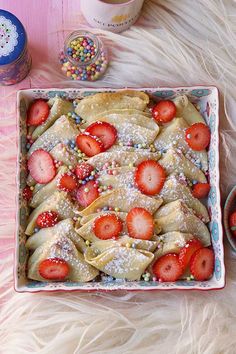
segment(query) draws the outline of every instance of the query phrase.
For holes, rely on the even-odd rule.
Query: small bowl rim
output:
[[[233,196],[236,195],[236,184],[231,190],[226,199],[224,206],[224,215],[223,220],[225,232],[230,245],[234,252],[236,252],[236,240],[232,235],[229,227],[228,216],[229,218],[229,213],[232,203]]]

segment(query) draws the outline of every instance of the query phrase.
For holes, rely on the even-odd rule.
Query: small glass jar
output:
[[[62,65],[61,69],[66,76],[73,80],[94,81],[100,78],[105,72],[107,68],[108,64],[108,58],[107,51],[101,39],[90,32],[81,30],[73,32],[66,38],[64,45],[64,50],[60,54],[59,60]]]
[[[24,28],[21,22],[11,13],[7,11],[0,10],[0,85],[10,85],[15,84],[23,80],[27,75],[31,67],[31,57],[28,51],[27,44],[27,36]]]

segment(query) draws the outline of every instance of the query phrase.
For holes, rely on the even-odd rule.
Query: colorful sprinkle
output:
[[[105,71],[107,67],[108,63],[105,50],[104,50],[102,42],[93,35],[89,35],[85,34],[77,37],[67,42],[65,51],[60,53],[59,60],[62,65],[61,69],[65,74],[65,75],[73,80],[89,81],[93,81],[98,79]],[[74,117],[77,124],[83,123],[80,117]]]

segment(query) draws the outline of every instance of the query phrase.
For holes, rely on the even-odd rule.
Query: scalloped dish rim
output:
[[[126,290],[130,291],[169,290],[216,290],[224,288],[225,284],[225,271],[224,258],[223,235],[221,204],[219,182],[220,177],[219,170],[219,96],[218,89],[214,86],[207,85],[205,86],[198,85],[196,86],[145,88],[135,88],[131,87],[132,90],[146,91],[157,97],[157,99],[166,98],[173,98],[181,94],[187,94],[191,101],[199,105],[200,110],[211,130],[211,142],[208,154],[209,158],[209,171],[211,183],[211,190],[208,199],[208,208],[210,212],[211,218],[209,225],[213,247],[215,254],[215,268],[213,276],[210,280],[204,282],[183,280],[172,283],[163,283],[151,281],[129,281],[119,280],[83,283],[63,282],[56,282],[50,283],[33,281],[26,278],[27,257],[27,251],[25,247],[24,225],[27,215],[25,207],[20,199],[20,192],[23,188],[26,178],[24,171],[26,128],[25,120],[26,106],[26,102],[31,99],[40,98],[48,99],[57,95],[67,98],[73,98],[106,91],[111,92],[127,89],[127,87],[121,88],[85,88],[77,89],[73,88],[59,89],[55,88],[43,89],[29,89],[17,91],[17,127],[18,135],[17,146],[18,150],[16,183],[17,185],[17,200],[14,259],[14,289],[18,292],[61,291],[103,291]]]

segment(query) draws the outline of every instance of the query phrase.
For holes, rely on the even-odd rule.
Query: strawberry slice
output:
[[[229,218],[229,223],[232,234],[236,237],[236,211],[232,213]]]
[[[38,216],[36,220],[36,224],[41,228],[46,228],[51,227],[57,224],[59,220],[59,217],[57,212],[53,211],[45,211],[38,215]]]
[[[39,264],[38,271],[41,277],[48,280],[63,280],[68,276],[70,269],[68,264],[64,259],[58,258],[54,257],[56,258],[49,258],[44,260]]]
[[[28,161],[28,167],[30,174],[35,180],[36,182],[41,184],[45,184],[49,182],[54,178],[56,174],[56,170],[54,164],[54,162],[50,154],[46,151],[42,149],[38,149],[33,152]]]
[[[84,132],[77,136],[76,141],[77,147],[84,153],[89,157],[91,157],[100,153],[104,151],[104,146],[101,140],[97,137],[92,135],[87,132]]]
[[[114,238],[117,238],[121,232],[123,228],[123,224],[121,219],[116,216],[115,214],[106,214],[96,218],[94,222],[93,230],[96,236],[97,237],[103,240]]]
[[[204,247],[203,246],[201,242],[197,239],[193,239],[189,241],[188,241],[184,247],[180,250],[179,257],[179,261],[181,264],[184,271],[189,265],[192,255],[199,249]]]
[[[159,123],[166,123],[171,121],[176,115],[176,107],[174,103],[172,101],[168,100],[162,100],[156,104],[153,108],[152,111],[152,115],[155,120]]]
[[[115,127],[109,123],[100,121],[99,121],[90,125],[86,130],[86,132],[90,133],[91,135],[96,136],[102,141],[105,150],[109,149],[115,142],[117,138],[117,131]]]
[[[190,268],[191,272],[195,279],[195,280],[202,281],[207,280],[212,276],[214,268],[214,253],[211,249],[205,248],[201,248],[195,252],[191,258],[190,264]]]
[[[165,171],[161,165],[157,162],[153,160],[145,160],[138,165],[135,172],[134,177],[135,182],[139,190],[143,193],[147,195],[153,195],[158,194],[161,190],[164,184],[166,176]]]
[[[199,199],[207,197],[210,191],[210,187],[211,188],[209,183],[196,183],[193,188],[192,193],[194,197]]]
[[[85,179],[86,177],[90,176],[91,173],[94,169],[94,167],[88,163],[81,163],[76,166],[75,173],[78,179],[81,180]]]
[[[153,272],[159,281],[168,282],[173,282],[179,279],[182,274],[183,274],[183,270],[181,265],[179,261],[178,255],[173,253],[171,255],[171,253],[165,255],[161,257],[154,263],[153,268]]]
[[[58,181],[57,186],[59,189],[67,192],[71,192],[77,188],[77,182],[75,176],[74,176],[71,174],[66,173],[61,175]]]
[[[146,209],[138,207],[135,207],[130,210],[126,218],[127,227],[129,235],[132,237],[137,239],[150,240],[153,235],[154,231],[154,222],[153,217]]]
[[[82,207],[86,207],[92,203],[93,201],[99,197],[98,187],[94,184],[94,181],[90,181],[83,185],[77,190],[76,196],[77,200]]]
[[[50,108],[48,104],[43,100],[41,99],[37,99],[39,100],[34,101],[30,107],[28,111],[27,118],[27,124],[30,126],[36,126],[40,125],[46,121],[48,117],[50,112]]]
[[[211,137],[210,130],[206,124],[202,123],[196,123],[192,125],[187,129],[186,130],[185,137],[186,141],[190,147],[191,148],[196,151],[200,151],[206,149],[210,143],[210,142]]]
[[[29,186],[26,186],[23,190],[22,194],[24,199],[27,201],[28,201],[32,198],[33,194],[33,193]]]

